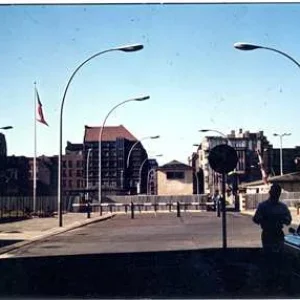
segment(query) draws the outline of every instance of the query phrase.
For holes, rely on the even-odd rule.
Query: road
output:
[[[282,274],[278,277],[273,277],[272,266],[266,266],[260,248],[260,228],[253,224],[250,217],[234,213],[228,213],[228,251],[222,250],[221,219],[216,217],[214,213],[205,212],[196,214],[184,214],[178,219],[175,214],[160,214],[156,216],[148,214],[138,214],[133,221],[129,216],[117,216],[110,220],[71,231],[25,247],[10,253],[11,257],[0,260],[0,296],[28,296],[102,297],[106,298],[117,297],[137,297],[141,298],[154,297],[234,298],[275,296],[286,297],[298,297],[300,293],[300,286],[291,275],[290,268],[279,268]]]
[[[24,247],[11,253],[10,256],[18,257],[63,255],[86,254],[132,252],[159,251],[180,250],[214,248],[218,248],[222,247],[222,241],[221,218],[218,218],[214,212],[203,212],[199,213],[182,213],[182,217],[178,218],[175,213],[171,214],[136,214],[136,219],[131,219],[129,215],[117,216],[109,220],[64,233],[27,247]],[[258,226],[252,223],[251,218],[237,213],[228,213],[227,220],[228,247],[260,247],[260,230]]]

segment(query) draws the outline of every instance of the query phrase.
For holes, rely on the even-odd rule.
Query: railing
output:
[[[33,209],[33,197],[0,197],[0,222],[3,222],[16,219],[21,219],[29,217],[35,215],[41,217],[45,217],[54,215],[57,210],[57,197],[43,197],[36,197],[36,211],[34,215]],[[71,210],[72,206],[72,197],[63,197],[63,211],[66,212]]]
[[[193,212],[211,210],[213,209],[213,203],[209,202],[205,203],[197,202],[186,203],[174,202],[166,202],[152,203],[148,202],[142,203],[136,203],[133,202],[129,203],[101,203],[100,210],[100,214],[105,213],[127,213],[131,212],[132,214],[136,212],[142,213],[143,212],[154,212],[152,213],[161,212]],[[83,211],[87,212],[89,208],[86,203],[75,203],[72,207],[79,209]],[[90,203],[90,210],[99,211],[99,203]]]

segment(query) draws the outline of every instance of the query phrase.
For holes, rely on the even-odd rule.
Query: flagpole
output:
[[[37,99],[36,86],[36,82],[34,82],[34,150],[33,169],[33,213],[36,213],[36,180],[37,182],[36,166],[37,148],[37,109],[36,105]]]

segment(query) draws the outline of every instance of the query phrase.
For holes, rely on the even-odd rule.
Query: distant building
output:
[[[102,187],[103,195],[110,195],[135,194],[140,180],[139,175],[141,166],[144,160],[148,157],[146,151],[141,143],[137,143],[130,155],[128,168],[127,165],[128,155],[131,148],[138,140],[122,125],[118,126],[105,126],[103,130],[103,134],[101,142],[101,169]],[[92,127],[86,126],[85,129],[83,150],[84,164],[84,176],[86,179],[86,163],[88,150],[91,149],[89,165],[89,174],[88,174],[90,190],[94,190],[93,197],[97,197],[99,174],[99,138],[101,127]],[[142,193],[146,192],[147,188],[146,184],[148,171],[149,167],[149,163],[146,161],[141,171],[141,191]]]
[[[83,170],[83,144],[67,142],[67,147],[66,145],[65,153],[62,158],[62,184],[64,195],[78,195],[83,192],[85,188],[85,184],[83,176],[84,175]]]
[[[204,193],[203,176],[203,170],[200,166],[199,161],[199,156],[197,152],[193,152],[191,156],[191,157],[188,158],[189,165],[193,168],[193,194],[202,194]],[[198,152],[200,148],[201,150],[201,145],[200,147],[199,145]]]
[[[283,174],[285,174],[295,172],[300,170],[300,146],[297,146],[293,148],[282,148],[283,166]],[[271,168],[271,172],[270,172],[273,176],[276,175],[280,175],[280,149],[278,149],[272,148],[270,154],[272,158]]]
[[[248,131],[243,132],[241,128],[237,134],[233,131],[225,137],[221,136],[208,136],[204,137],[198,149],[197,167],[203,170],[203,192],[212,194],[217,189],[221,190],[221,176],[211,169],[208,160],[209,151],[214,147],[221,144],[228,144],[234,148],[237,152],[238,160],[235,178],[228,176],[227,179],[227,188],[240,183],[261,179],[262,177],[259,165],[259,160],[257,150],[260,152],[263,157],[265,168],[269,173],[271,161],[271,151],[272,146],[264,135],[263,130],[256,133],[251,133]],[[237,180],[237,183],[233,182]]]
[[[192,167],[175,160],[174,160],[162,166],[157,168],[157,195],[189,195],[193,194],[193,169]]]
[[[27,157],[21,156],[7,156],[0,179],[0,196],[30,196],[29,170],[30,170],[29,161]]]

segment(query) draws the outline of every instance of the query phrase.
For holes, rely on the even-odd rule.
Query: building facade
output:
[[[101,169],[102,187],[103,195],[116,195],[135,194],[137,191],[137,187],[141,182],[141,192],[144,193],[147,189],[146,183],[149,166],[147,153],[142,144],[137,142],[138,140],[122,125],[118,126],[108,126],[104,127],[101,142]],[[86,126],[85,129],[83,149],[84,165],[84,177],[89,179],[89,185],[92,197],[97,197],[99,174],[99,139],[101,127],[92,127]],[[86,161],[90,148],[89,162]],[[87,163],[89,167],[89,172],[87,175]],[[128,157],[130,151],[130,157]]]
[[[193,195],[193,169],[192,167],[174,160],[162,166],[157,168],[157,195]]]
[[[216,189],[221,190],[221,175],[217,173],[210,167],[208,159],[209,151],[216,146],[222,144],[227,144],[233,147],[237,151],[238,161],[234,176],[227,176],[227,189],[229,189],[243,182],[249,182],[255,180],[261,179],[261,172],[259,162],[258,152],[262,154],[265,168],[269,173],[271,161],[271,151],[272,147],[263,132],[251,133],[248,131],[243,132],[241,128],[237,134],[234,130],[225,137],[221,136],[208,136],[204,137],[197,151],[198,157],[198,167],[203,170],[203,192],[213,194]]]

